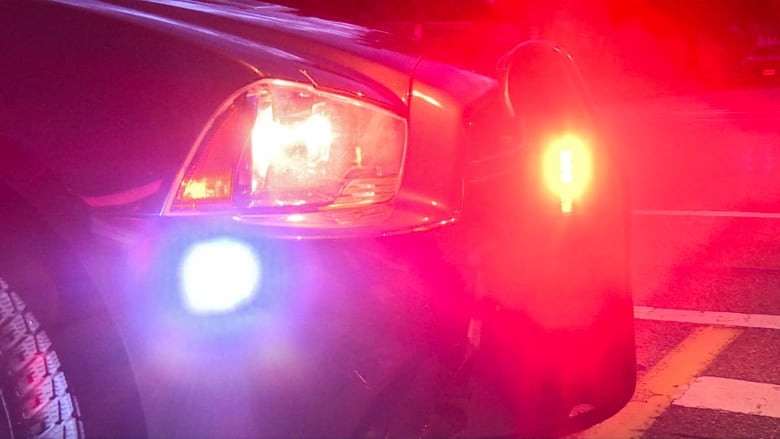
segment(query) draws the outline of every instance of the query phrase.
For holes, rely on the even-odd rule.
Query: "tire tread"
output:
[[[13,418],[14,428],[22,437],[76,439],[84,438],[83,426],[75,397],[71,393],[65,375],[62,371],[60,362],[49,338],[33,315],[27,311],[24,303],[18,295],[9,289],[8,285],[0,278],[0,370],[5,370],[5,376],[1,377],[4,382],[11,384],[4,387],[12,391],[3,395],[7,404],[18,409]]]

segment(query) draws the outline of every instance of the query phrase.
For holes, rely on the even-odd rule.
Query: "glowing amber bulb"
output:
[[[550,144],[544,155],[543,162],[544,179],[548,189],[559,197],[562,213],[571,213],[574,200],[583,194],[590,180],[592,169],[591,153],[584,141],[575,135],[567,135],[556,139]]]

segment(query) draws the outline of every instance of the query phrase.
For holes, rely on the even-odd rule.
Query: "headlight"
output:
[[[277,210],[312,211],[386,202],[396,194],[400,186],[406,140],[406,120],[373,104],[318,90],[311,86],[279,80],[263,79],[241,90],[228,100],[204,131],[178,177],[166,209],[168,214],[185,214],[205,212],[219,212],[272,213]]]

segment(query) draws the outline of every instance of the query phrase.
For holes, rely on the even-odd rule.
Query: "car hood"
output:
[[[260,75],[302,81],[310,80],[392,106],[395,100],[405,101],[409,86],[409,79],[418,60],[418,55],[392,45],[393,36],[386,32],[357,24],[331,20],[305,14],[293,7],[261,2],[227,0],[213,1],[189,0],[110,1],[94,0],[54,0],[103,15],[109,15],[126,22],[132,22],[156,32],[166,33],[206,48],[248,65]],[[352,83],[329,84],[332,73]]]
[[[363,63],[353,64],[358,58],[377,61],[386,69],[411,74],[418,59],[423,58],[490,75],[494,73],[498,60],[519,43],[531,37],[531,27],[522,22],[510,22],[487,18],[482,15],[469,16],[465,13],[430,16],[415,11],[387,13],[374,5],[387,2],[373,2],[367,5],[339,0],[324,2],[300,0],[281,0],[273,3],[250,0],[151,0],[143,2],[128,2],[112,0],[58,0],[143,21],[154,28],[186,33],[222,50],[245,54],[247,49],[279,56],[293,62],[316,61],[319,66],[330,67],[347,65],[372,76],[373,69]]]

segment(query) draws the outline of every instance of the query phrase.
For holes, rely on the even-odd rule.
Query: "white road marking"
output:
[[[643,216],[678,216],[701,217],[716,217],[739,218],[780,219],[780,212],[761,212],[739,211],[700,210],[661,210],[637,209],[632,211],[632,215]]]
[[[686,388],[695,378],[706,370],[709,366],[743,331],[743,329],[705,326],[695,329],[681,342],[638,379],[634,396],[618,414],[575,437],[582,439],[629,438],[641,438],[648,429],[667,409],[680,394],[680,389]]]
[[[703,409],[722,410],[731,412],[780,418],[780,385],[771,384],[708,376],[701,376],[691,383],[683,395],[674,401],[673,405]]]
[[[758,328],[780,330],[780,315],[751,314],[728,312],[703,311],[657,308],[645,306],[634,306],[634,317],[643,320],[651,320],[724,326]]]

